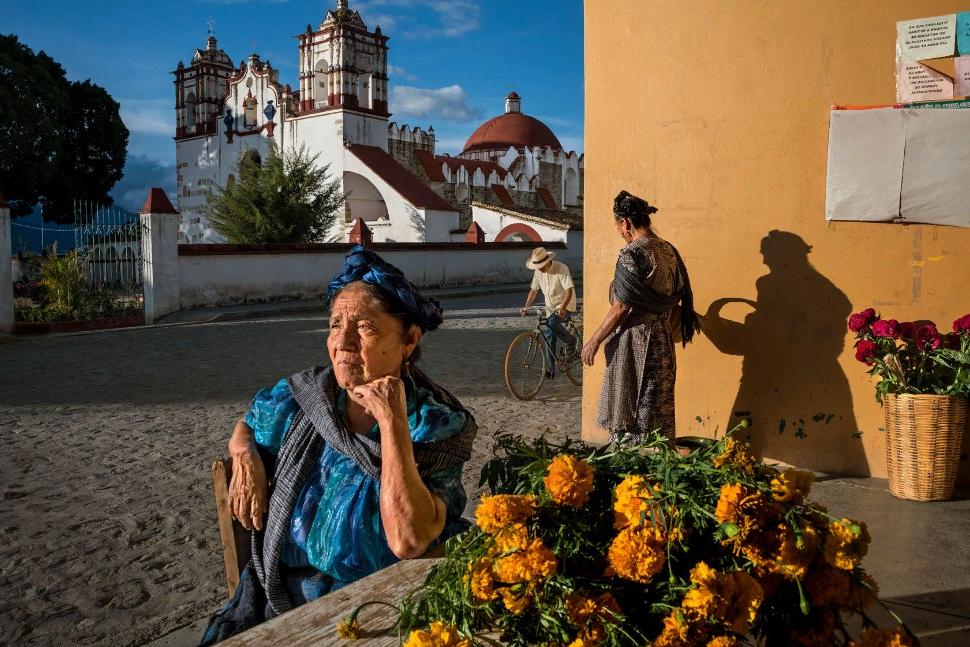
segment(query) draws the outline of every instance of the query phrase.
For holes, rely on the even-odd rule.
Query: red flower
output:
[[[953,322],[953,331],[959,333],[970,332],[970,313],[968,313],[959,318]]]
[[[849,317],[848,324],[849,330],[857,333],[865,329],[870,323],[876,319],[876,314],[874,308],[868,308],[860,312],[853,314]]]
[[[916,347],[922,350],[931,349],[938,349],[942,344],[942,340],[935,325],[931,323],[919,327],[916,332],[915,337]]]
[[[887,320],[877,320],[872,325],[872,332],[877,337],[889,338],[893,339],[896,338],[899,332],[899,323],[893,319]]]
[[[898,333],[900,338],[911,340],[915,338],[916,331],[918,327],[914,322],[903,322],[898,325]]]
[[[855,346],[856,350],[855,358],[859,361],[870,365],[874,363],[877,347],[874,341],[866,339],[862,339],[857,342]]]

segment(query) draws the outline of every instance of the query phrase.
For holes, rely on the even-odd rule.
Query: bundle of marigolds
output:
[[[731,437],[704,443],[685,457],[659,439],[644,444],[595,448],[579,443],[553,444],[507,436],[500,438],[494,459],[484,466],[482,480],[493,494],[483,497],[476,511],[476,526],[447,543],[447,555],[402,607],[399,626],[405,646],[468,646],[487,635],[509,645],[631,645],[728,647],[749,644],[784,645],[912,645],[906,628],[880,629],[872,625],[864,609],[877,602],[876,584],[859,566],[870,540],[864,523],[831,517],[822,506],[807,501],[814,474],[791,469],[780,471],[754,460],[746,444]],[[846,630],[846,619],[854,614],[862,618],[862,629],[854,639]],[[359,626],[355,617],[343,626]]]

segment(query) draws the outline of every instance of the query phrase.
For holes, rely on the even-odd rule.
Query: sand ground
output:
[[[243,414],[254,391],[308,366],[325,362],[323,318],[307,316],[267,320],[153,328],[0,343],[0,439],[0,643],[51,645],[88,644],[135,645],[146,643],[217,609],[225,598],[224,575],[210,479],[211,462],[224,455],[231,424]],[[547,384],[535,402],[519,402],[510,398],[502,378],[503,353],[514,335],[532,324],[514,315],[520,294],[455,300],[445,304],[450,319],[424,342],[424,370],[451,390],[471,409],[480,426],[474,457],[465,468],[466,487],[474,500],[481,463],[489,456],[495,435],[511,431],[534,437],[547,429],[553,438],[579,437],[580,389],[559,378]]]

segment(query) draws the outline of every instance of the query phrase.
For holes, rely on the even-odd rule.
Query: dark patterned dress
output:
[[[675,411],[674,390],[676,375],[676,360],[670,322],[670,313],[656,314],[633,308],[605,342],[606,369],[597,414],[597,424],[610,432],[611,441],[623,436],[628,440],[644,438],[648,434],[656,432],[670,439],[675,438]],[[656,292],[666,295],[674,295],[684,287],[673,246],[656,237],[642,237],[628,244],[620,253],[617,263],[636,275],[642,282]],[[610,290],[610,304],[617,300],[614,280]]]

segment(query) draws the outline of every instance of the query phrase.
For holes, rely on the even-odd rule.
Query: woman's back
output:
[[[632,241],[621,251],[617,263],[639,278],[640,282],[654,291],[667,296],[671,296],[682,288],[682,280],[673,246],[659,237],[645,236]],[[611,289],[611,300],[615,300],[616,296]]]

